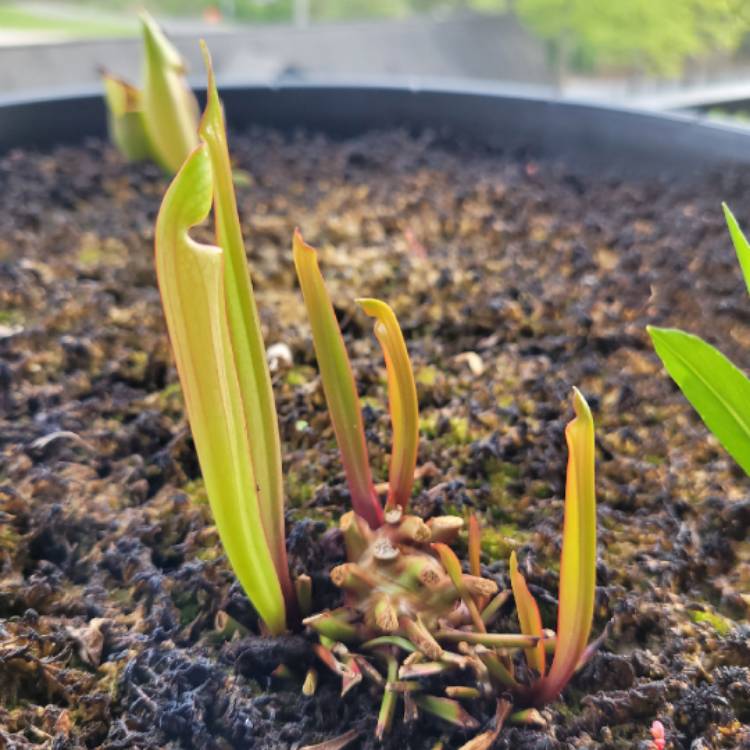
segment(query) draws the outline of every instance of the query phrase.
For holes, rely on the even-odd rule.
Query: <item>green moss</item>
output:
[[[444,515],[453,515],[463,517],[465,521],[466,517],[462,509],[458,505],[448,500],[443,503]]]
[[[661,465],[665,463],[665,456],[652,454],[648,454],[644,457],[646,462],[652,465],[657,466]]]
[[[301,509],[297,508],[291,508],[290,515],[292,521],[304,521],[321,522],[325,524],[327,529],[338,528],[338,514],[334,515],[324,510],[320,510],[313,508],[306,507]]]
[[[186,493],[192,502],[198,505],[208,505],[208,498],[204,483],[202,479],[195,479],[182,486],[182,491]]]
[[[180,394],[181,394],[181,388],[179,382],[175,382],[166,386],[166,387],[159,392],[160,397],[166,401]]]
[[[0,310],[0,325],[12,327],[23,325],[24,321],[24,315],[22,311],[9,308],[9,309]]]
[[[492,560],[506,560],[512,551],[516,549],[529,540],[531,534],[528,532],[520,531],[516,525],[512,524],[503,524],[499,525],[487,526],[482,529],[482,551]]]
[[[300,366],[298,367],[294,367],[287,372],[285,379],[286,384],[292,387],[300,387],[307,384],[309,382],[315,377],[315,372],[312,368],[305,366]]]
[[[9,525],[0,526],[0,550],[5,550],[12,553],[16,548],[20,539],[20,535]]]
[[[555,705],[555,710],[561,717],[561,722],[568,724],[579,719],[583,700],[590,694],[587,691],[581,690],[574,687],[568,686],[565,693],[566,697],[565,701],[558,701]],[[554,627],[557,620],[556,612],[554,612],[550,621]],[[627,746],[628,750],[632,750],[633,744]],[[548,655],[548,664],[551,659]]]
[[[537,480],[532,483],[531,491],[534,497],[540,499],[550,498],[554,494],[551,486],[546,482],[542,480]]]
[[[707,623],[711,625],[719,635],[725,636],[734,628],[734,623],[730,620],[718,614],[703,610],[689,610],[690,618],[696,623]]]
[[[200,604],[192,593],[188,592],[182,592],[173,597],[173,600],[180,613],[180,622],[182,626],[186,626],[196,619],[200,611]]]
[[[221,547],[217,545],[213,545],[202,549],[196,553],[196,557],[202,561],[211,562],[219,558],[222,554]]]
[[[586,697],[588,693],[570,688],[566,692],[566,697],[570,700],[562,701],[558,701],[555,705],[555,710],[567,723],[578,719],[580,711],[579,705],[582,698]]]
[[[464,417],[451,417],[448,421],[449,429],[443,431],[444,421],[441,425],[441,432],[438,436],[438,425],[441,420],[441,415],[437,412],[436,412],[421,415],[419,422],[420,434],[429,439],[434,439],[439,438],[442,444],[447,445],[467,445],[473,438],[468,419]]]
[[[297,472],[291,471],[287,474],[286,483],[286,491],[289,505],[293,507],[300,507],[307,503],[312,499],[314,492],[314,486],[309,482],[303,480]]]
[[[113,603],[117,603],[127,608],[132,601],[132,593],[126,588],[116,587],[118,588],[108,589],[108,597]]]
[[[376,411],[382,411],[386,408],[383,402],[376,397],[370,396],[365,395],[360,397],[360,402],[363,408],[366,406]]]
[[[122,243],[110,237],[100,237],[94,234],[87,233],[83,237],[75,256],[78,267],[85,271],[105,267],[117,267],[125,264],[127,250]]]
[[[504,505],[509,499],[507,488],[509,482],[517,480],[520,475],[520,468],[514,464],[493,460],[486,465],[490,486],[491,502],[496,505]]]
[[[177,381],[168,385],[159,391],[152,394],[149,398],[150,403],[154,404],[163,411],[168,411],[176,406],[177,402],[181,401],[181,387]],[[172,403],[174,400],[175,404]]]
[[[84,269],[91,269],[101,264],[104,254],[99,244],[90,242],[85,242],[78,251],[77,256],[77,262],[80,267]]]
[[[145,381],[148,366],[149,356],[145,351],[140,351],[136,350],[129,353],[125,358],[121,366],[121,372],[124,377],[134,382],[141,383]]]
[[[498,461],[492,463],[492,474],[501,475],[504,477],[506,482],[510,480],[518,480],[521,475],[521,468],[516,464]]]
[[[419,430],[421,434],[428,438],[432,439],[436,437],[437,433],[437,424],[438,420],[437,415],[432,414],[432,415],[419,417]]]
[[[428,387],[434,386],[438,375],[438,370],[433,366],[427,366],[419,369],[415,375],[415,379],[418,384]]]
[[[250,173],[244,170],[235,167],[232,171],[232,179],[236,187],[251,187],[254,181]]]
[[[450,419],[451,435],[457,444],[464,444],[470,441],[470,435],[469,424],[468,419],[461,417],[454,417]]]

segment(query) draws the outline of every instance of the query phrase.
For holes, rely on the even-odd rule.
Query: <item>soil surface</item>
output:
[[[317,136],[256,131],[231,139],[239,201],[267,343],[288,345],[292,361],[275,361],[274,376],[285,458],[289,548],[294,571],[312,575],[318,607],[336,604],[327,572],[344,557],[334,526],[349,502],[291,261],[291,236],[295,225],[317,246],[360,387],[375,479],[386,479],[390,433],[383,363],[368,320],[352,302],[359,295],[388,299],[401,319],[418,380],[422,428],[415,510],[422,515],[479,512],[485,528],[484,571],[507,588],[508,553],[515,548],[548,626],[554,628],[566,456],[563,429],[572,414],[569,389],[577,384],[589,399],[597,424],[600,541],[595,635],[612,619],[604,646],[555,704],[545,708],[546,729],[505,728],[496,747],[517,750],[577,748],[649,749],[651,721],[665,724],[668,749],[750,748],[750,484],[706,430],[660,367],[644,331],[647,322],[678,325],[705,336],[744,366],[750,365],[750,304],[715,195],[724,196],[747,225],[750,176],[730,173],[680,184],[575,177],[562,165],[479,151],[436,136],[385,132],[336,143]],[[18,151],[0,158],[0,746],[19,748],[297,748],[361,728],[350,748],[371,748],[379,696],[364,683],[340,701],[338,680],[323,671],[316,697],[301,697],[300,680],[312,658],[305,633],[272,642],[258,637],[256,617],[226,564],[209,513],[168,347],[153,270],[153,224],[166,181],[154,166],[125,164],[107,144],[93,142],[44,154]],[[435,719],[421,718],[413,727],[398,724],[384,748],[457,748],[470,737]],[[482,722],[490,721],[494,706],[477,702],[466,706]],[[500,614],[504,627],[518,629],[511,601]],[[270,674],[284,660],[292,669],[287,678]]]

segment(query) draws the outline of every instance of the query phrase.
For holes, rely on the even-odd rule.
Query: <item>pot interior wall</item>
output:
[[[697,116],[653,114],[509,93],[495,86],[468,84],[459,87],[412,88],[396,85],[344,85],[311,82],[268,86],[230,86],[221,88],[230,126],[238,131],[256,123],[287,131],[303,128],[339,137],[361,134],[374,129],[402,127],[418,132],[428,128],[496,149],[538,157],[562,158],[569,170],[639,177],[684,176],[750,162],[750,130],[711,123]],[[98,91],[67,96],[0,100],[0,153],[15,147],[48,147],[106,134],[104,104]]]

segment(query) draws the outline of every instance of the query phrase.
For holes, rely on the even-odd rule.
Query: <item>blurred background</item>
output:
[[[138,79],[140,62],[137,11],[144,6],[157,17],[197,74],[196,81],[203,80],[196,41],[201,36],[208,38],[222,83],[265,82],[292,78],[369,79],[398,76],[412,83],[465,79],[533,90],[537,93],[639,107],[667,109],[701,109],[719,114],[743,112],[750,97],[750,4],[745,0],[153,0],[138,3],[128,0],[0,0],[0,95],[97,86],[100,66],[132,80]]]

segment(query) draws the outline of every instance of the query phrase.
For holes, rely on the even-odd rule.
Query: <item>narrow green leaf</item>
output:
[[[357,653],[350,655],[356,663],[364,677],[380,688],[385,688],[385,680],[382,675],[369,659],[362,655]]]
[[[258,311],[253,292],[237,208],[223,112],[216,87],[210,55],[203,42],[202,49],[208,74],[207,105],[199,127],[200,136],[206,143],[213,173],[215,226],[217,241],[226,254],[224,266],[227,312],[234,356],[241,391],[244,416],[248,431],[252,461],[257,481],[263,527],[288,606],[293,609],[295,598],[289,572],[285,542],[284,501],[281,450],[277,415]]]
[[[104,72],[102,76],[108,113],[108,128],[111,141],[128,161],[137,161],[152,158],[152,148],[146,130],[142,108],[142,97],[140,91],[126,82],[108,73]]]
[[[439,558],[441,563],[456,589],[460,592],[465,588],[462,578],[463,573],[459,559],[450,547],[443,543],[431,543],[431,547],[435,551]]]
[[[530,648],[537,645],[540,638],[523,634],[510,634],[474,632],[450,628],[444,628],[435,633],[435,637],[440,641],[457,642],[465,641],[470,644],[480,644],[492,648],[512,649],[517,648]]]
[[[546,721],[536,708],[527,708],[513,713],[508,718],[508,723],[539,729],[544,729],[547,725]]]
[[[446,697],[463,700],[470,700],[474,701],[480,699],[482,695],[481,691],[475,687],[460,685],[455,685],[451,686],[446,686],[444,690]]]
[[[700,338],[677,329],[660,328],[649,326],[648,330],[657,353],[672,378],[712,432],[745,472],[750,476],[750,380],[726,357],[718,350]]]
[[[444,655],[444,651],[431,632],[424,624],[419,616],[413,619],[405,615],[400,617],[399,622],[400,626],[407,637],[417,648],[424,655],[431,660],[438,660],[442,659]]]
[[[271,633],[277,634],[285,631],[286,615],[283,595],[263,528],[238,378],[227,317],[222,248],[200,244],[189,237],[189,229],[205,220],[209,213],[214,192],[211,165],[207,147],[202,145],[193,151],[171,184],[164,198],[157,218],[155,243],[157,276],[169,334],[183,391],[188,416],[211,508],[224,549],[237,577]]]
[[[511,710],[512,705],[509,701],[502,699],[497,700],[495,719],[495,725],[493,729],[485,731],[460,747],[459,750],[490,750],[494,747],[506,720]]]
[[[481,577],[481,530],[478,518],[476,513],[472,513],[469,518],[468,541],[468,547],[470,570],[471,574],[476,577]]]
[[[487,668],[490,675],[494,680],[504,687],[508,687],[514,689],[518,688],[518,684],[509,668],[505,666],[498,655],[494,651],[487,650],[477,654]],[[511,666],[513,662],[508,662]]]
[[[358,684],[362,681],[363,675],[357,663],[351,654],[344,655],[342,662],[336,657],[332,650],[321,643],[313,644],[313,650],[321,661],[333,672],[341,677],[342,681],[342,688],[341,695],[342,697]]]
[[[301,690],[302,694],[307,697],[311,697],[316,693],[318,682],[318,673],[316,669],[311,667],[307,670]]]
[[[750,245],[732,212],[728,207],[726,203],[722,203],[722,207],[737,256],[742,269],[748,293],[750,293]]]
[[[385,303],[376,299],[357,299],[358,303],[366,314],[376,319],[374,331],[383,351],[387,372],[390,412],[393,435],[389,479],[389,493],[386,509],[397,505],[406,509],[412,493],[419,441],[419,422],[417,394],[410,358],[399,323],[392,309]]]
[[[309,616],[312,610],[312,580],[310,576],[306,574],[301,574],[295,578],[294,582],[296,601],[300,615],[303,617]]]
[[[415,652],[417,649],[410,641],[400,636],[379,636],[362,644],[363,649],[368,650],[378,648],[385,646],[395,646],[411,653]]]
[[[505,604],[510,597],[511,591],[505,590],[498,593],[487,605],[482,611],[482,618],[487,626],[496,616],[501,607]]]
[[[310,627],[318,633],[339,642],[349,643],[357,641],[359,637],[359,631],[356,625],[350,622],[350,610],[338,609],[340,610],[327,611],[319,613],[304,619],[303,624]]]
[[[343,697],[358,684],[362,682],[363,675],[359,666],[356,660],[351,654],[344,658],[344,664],[346,668],[346,672],[342,676],[342,684],[341,697]]]
[[[392,686],[398,676],[398,662],[392,653],[387,656],[387,673],[386,684],[383,694],[375,732],[376,739],[381,742],[383,738],[390,730],[393,722],[398,696]]]
[[[594,424],[590,409],[580,390],[573,388],[573,401],[576,417],[567,425],[565,433],[569,452],[567,475],[560,576],[557,638],[552,664],[548,674],[534,686],[534,699],[540,705],[556,699],[572,676],[587,645],[593,620],[596,580],[596,521]]]
[[[143,98],[144,123],[153,149],[153,156],[165,170],[175,173],[198,143],[197,129],[199,112],[197,102],[185,79],[185,65],[179,53],[167,39],[155,21],[147,12],[143,10],[141,16],[145,55]]]
[[[455,670],[455,666],[446,662],[438,661],[423,661],[402,665],[399,670],[399,679],[422,679]]]
[[[355,512],[367,521],[372,528],[379,527],[383,521],[383,512],[373,486],[360,406],[349,360],[333,307],[320,271],[315,249],[304,242],[300,233],[296,231],[294,236],[293,251],[296,270],[311,325],[314,346],[324,391],[346,475]]]
[[[353,729],[337,737],[312,745],[306,745],[299,750],[342,750],[349,745],[361,735],[361,730],[357,729]]]
[[[431,546],[438,555],[443,566],[457,591],[458,591],[470,615],[475,628],[481,633],[486,633],[486,627],[475,601],[467,587],[464,581],[460,562],[452,549],[445,544],[441,543],[432,543]]]
[[[542,621],[537,603],[528,587],[526,580],[519,570],[515,551],[512,551],[510,559],[510,576],[513,594],[515,600],[517,613],[522,633],[542,638],[543,632]],[[534,648],[526,649],[525,654],[529,666],[543,676],[545,672],[545,651],[544,642],[540,641]]]
[[[367,522],[353,511],[348,511],[341,516],[339,520],[339,527],[343,535],[348,560],[358,560],[365,552],[372,541],[372,531]]]
[[[431,695],[419,695],[414,698],[417,705],[424,711],[440,718],[452,724],[465,729],[473,729],[479,727],[479,722],[472,716],[456,701],[449,698],[438,697]]]

